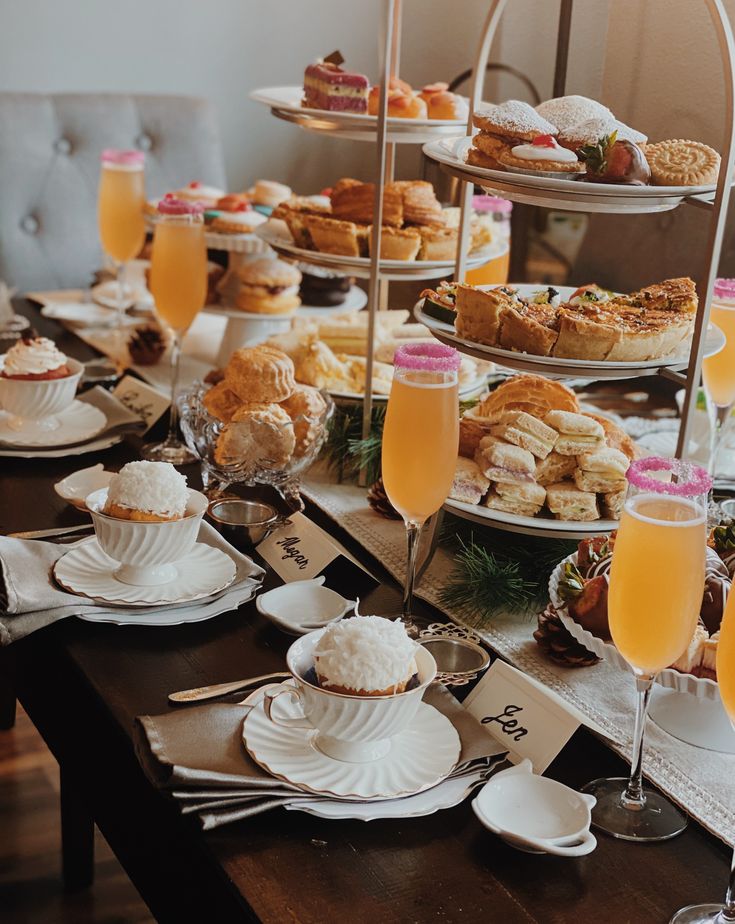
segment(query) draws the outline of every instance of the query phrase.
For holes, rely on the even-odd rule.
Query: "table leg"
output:
[[[16,694],[13,668],[9,654],[6,650],[0,650],[0,730],[8,730],[14,726],[16,714]]]
[[[74,778],[62,765],[60,769],[60,798],[62,841],[62,873],[64,886],[67,891],[75,891],[87,888],[92,884],[94,877],[94,822],[78,779]]]

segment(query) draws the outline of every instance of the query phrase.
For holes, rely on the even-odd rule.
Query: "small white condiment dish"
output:
[[[351,763],[364,763],[381,759],[389,753],[392,739],[412,723],[427,687],[435,679],[437,671],[434,659],[425,648],[418,646],[415,655],[419,683],[401,693],[370,696],[349,695],[322,688],[313,680],[314,650],[325,630],[319,629],[296,640],[287,651],[287,664],[294,681],[281,684],[266,692],[264,699],[264,713],[274,724],[289,728],[315,729],[317,733],[313,739],[313,746],[333,759]],[[290,718],[273,708],[277,698],[284,695],[298,701],[304,717]]]
[[[0,377],[0,407],[11,415],[8,425],[12,430],[20,430],[26,422],[34,422],[40,429],[50,431],[58,429],[60,425],[57,415],[67,409],[74,400],[78,384],[84,370],[83,364],[76,360],[67,357],[66,364],[72,373],[61,378],[42,380],[29,380]],[[0,371],[4,362],[0,358]]]
[[[256,598],[256,607],[259,612],[283,630],[291,634],[302,635],[340,619],[355,606],[355,602],[346,599],[336,592],[323,586],[324,577],[320,576],[314,580],[291,582],[262,594]]]
[[[101,488],[91,493],[85,500],[86,506],[91,514],[98,543],[105,553],[120,564],[113,574],[121,582],[138,586],[153,586],[168,583],[176,578],[177,571],[173,564],[183,558],[194,548],[203,516],[208,506],[208,498],[202,493],[188,488],[188,501],[184,517],[177,520],[158,522],[135,521],[113,517],[103,513],[107,498],[108,488]]]
[[[108,487],[114,473],[104,469],[103,463],[74,472],[54,485],[54,489],[59,496],[78,509],[83,511],[87,510],[85,500],[88,495],[99,489]]]
[[[525,759],[519,764],[492,777],[473,800],[472,808],[482,824],[513,847],[525,851],[571,857],[583,856],[595,849],[597,841],[590,831],[591,811],[597,800],[592,796],[580,793],[556,781],[533,774],[531,762]]]

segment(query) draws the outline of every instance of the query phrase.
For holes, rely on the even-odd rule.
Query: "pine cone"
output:
[[[569,667],[584,667],[593,665],[600,660],[597,656],[575,640],[562,623],[553,605],[549,603],[544,611],[538,614],[538,627],[533,634],[534,638],[546,653],[555,663]]]
[[[153,365],[157,363],[165,351],[166,343],[161,331],[156,327],[137,328],[128,340],[128,348],[132,361],[138,365]]]
[[[368,502],[372,509],[385,518],[394,519],[401,519],[401,515],[396,510],[391,503],[387,495],[381,477],[369,488],[367,495]]]

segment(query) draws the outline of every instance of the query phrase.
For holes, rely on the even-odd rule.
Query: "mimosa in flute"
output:
[[[176,398],[182,338],[206,301],[207,283],[206,250],[202,209],[198,203],[183,202],[168,194],[158,205],[159,213],[154,233],[150,275],[150,286],[158,316],[170,328],[172,335],[171,362],[172,398],[168,436],[163,443],[144,447],[143,458],[154,461],[165,461],[177,465],[196,461],[196,457],[178,438],[178,414]]]
[[[705,574],[707,497],[712,481],[703,469],[677,460],[651,457],[631,463],[627,475],[629,489],[615,544],[609,579],[608,611],[612,640],[633,669],[638,694],[631,774],[624,789],[622,779],[596,780],[583,789],[597,797],[592,824],[618,837],[629,840],[648,841],[664,840],[684,830],[687,816],[657,792],[644,792],[642,785],[643,738],[651,688],[657,674],[678,659],[692,640],[700,611]]]
[[[716,669],[720,698],[728,716],[735,730],[735,593],[731,592],[728,597],[723,619],[717,648]],[[733,924],[735,920],[735,856],[734,854],[724,905],[712,903],[688,906],[679,911],[671,920],[671,924]]]
[[[118,311],[117,344],[116,351],[122,354],[122,318],[125,308],[125,298],[124,283],[126,266],[140,251],[145,240],[145,226],[143,208],[145,199],[144,180],[144,154],[140,151],[107,149],[102,152],[102,164],[98,194],[98,226],[104,251],[115,263],[117,271],[118,293],[117,303]],[[109,363],[110,371],[119,371],[117,364]]]
[[[415,631],[411,615],[412,596],[419,534],[424,522],[441,507],[451,487],[456,465],[459,436],[458,387],[459,353],[451,347],[430,343],[404,345],[396,350],[394,360],[394,376],[384,424],[382,448],[382,474],[385,490],[391,502],[403,517],[407,532],[408,556],[403,606],[403,618],[409,628]]]
[[[735,279],[717,279],[714,286],[713,297],[710,313],[710,320],[725,334],[726,342],[721,351],[703,360],[703,379],[710,416],[712,431],[709,471],[714,475],[718,455],[722,445],[723,436],[735,402]]]

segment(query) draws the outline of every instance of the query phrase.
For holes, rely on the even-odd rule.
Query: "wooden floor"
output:
[[[95,854],[96,858],[95,883],[91,889],[70,895],[64,893],[60,875],[60,833],[58,799],[59,778],[57,764],[26,715],[20,709],[16,725],[11,731],[0,731],[0,920],[5,924],[139,924],[154,920],[100,834],[96,832]]]

